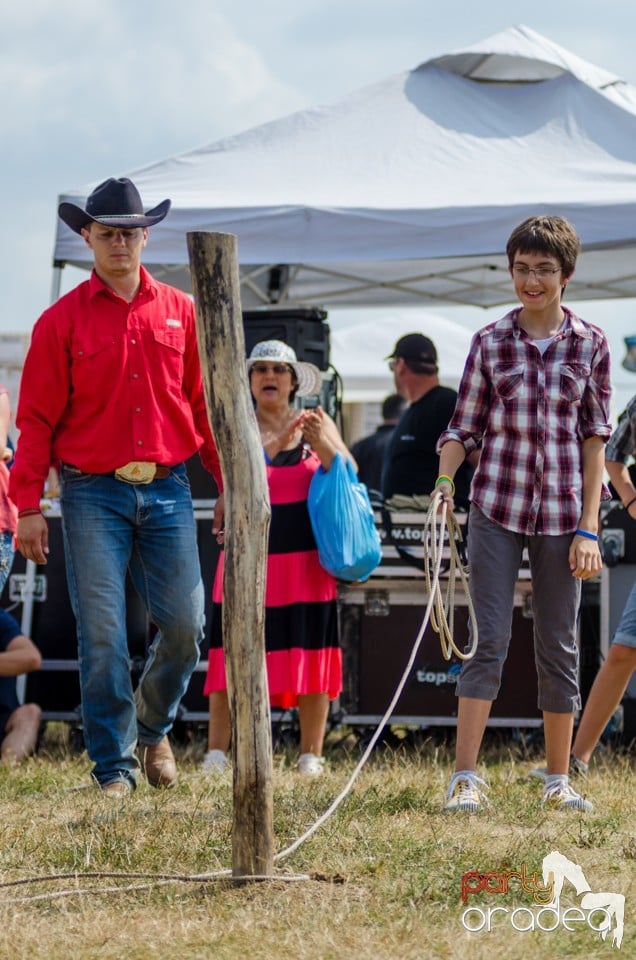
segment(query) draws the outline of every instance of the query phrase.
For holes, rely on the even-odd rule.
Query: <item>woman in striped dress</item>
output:
[[[309,776],[320,775],[323,764],[322,751],[330,700],[338,696],[342,687],[342,659],[338,639],[335,579],[320,566],[306,504],[311,478],[320,465],[327,471],[337,451],[350,456],[333,421],[319,408],[301,411],[292,406],[293,397],[319,394],[321,383],[320,371],[312,364],[298,361],[292,348],[280,341],[263,341],[255,346],[248,360],[250,383],[264,451],[272,512],[267,559],[265,637],[267,671],[271,705],[285,709],[298,707],[300,730],[299,773]],[[208,750],[203,762],[207,772],[227,767],[230,738],[230,723],[222,645],[221,615],[223,560],[221,555],[214,583],[211,643],[204,691],[210,698]]]

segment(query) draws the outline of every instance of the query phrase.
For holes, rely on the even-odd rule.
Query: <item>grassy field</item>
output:
[[[492,805],[479,816],[450,817],[439,812],[452,765],[452,742],[420,736],[415,743],[377,749],[343,805],[321,829],[278,867],[282,879],[239,885],[226,879],[192,880],[193,876],[223,870],[231,865],[231,778],[209,779],[198,771],[203,745],[196,742],[178,749],[181,775],[176,789],[158,793],[144,784],[125,802],[106,801],[89,782],[89,760],[68,750],[65,727],[49,727],[39,756],[15,770],[0,769],[0,801],[2,813],[0,958],[8,960],[131,960],[229,958],[300,960],[331,958],[394,960],[461,957],[497,959],[636,957],[636,786],[632,756],[608,751],[600,757],[584,788],[596,807],[594,814],[548,814],[540,808],[540,784],[528,778],[528,770],[542,755],[504,737],[492,738],[484,755]],[[510,892],[472,894],[468,907],[507,907],[495,917],[492,932],[468,933],[463,925],[462,876],[468,872],[541,871],[542,857],[555,849],[582,867],[592,890],[625,894],[625,934],[620,952],[582,922],[548,932],[516,931],[509,920],[514,908],[527,907],[516,923],[524,927],[531,923],[532,897],[511,880]],[[277,752],[275,764],[275,830],[278,851],[285,848],[317,819],[344,785],[359,756],[355,741],[339,732],[331,736],[329,772],[316,783],[298,779],[289,755]],[[561,909],[579,905],[575,889],[564,886]],[[476,926],[481,915],[473,911],[470,922]]]

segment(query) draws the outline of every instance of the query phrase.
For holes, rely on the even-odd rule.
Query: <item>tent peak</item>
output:
[[[480,82],[518,83],[543,81],[568,73],[597,89],[623,83],[619,77],[575,55],[527,26],[518,25],[497,33],[461,50],[456,50],[421,64],[417,69],[433,66]]]

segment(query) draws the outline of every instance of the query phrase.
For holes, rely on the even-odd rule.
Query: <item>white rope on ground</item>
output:
[[[367,761],[399,700],[412,669],[430,619],[438,634],[443,627],[446,641],[451,634],[446,611],[446,604],[442,596],[439,582],[443,551],[445,532],[448,524],[451,555],[451,574],[449,578],[449,592],[454,598],[454,570],[458,560],[456,531],[461,532],[453,513],[449,515],[440,490],[433,494],[425,520],[426,540],[425,549],[430,548],[433,575],[427,583],[427,588],[430,594],[423,619],[406,666],[394,695],[368,745],[342,790],[327,809],[307,831],[274,857],[274,862],[278,862],[294,852],[326,822],[346,798]],[[477,631],[472,603],[468,603],[474,633],[471,649],[467,655],[457,651],[459,656],[465,659],[473,656],[476,649]],[[460,566],[468,598],[467,573],[460,561]],[[437,513],[441,504],[441,522],[437,524]],[[435,609],[437,627],[432,621],[432,614]],[[456,649],[451,636],[450,645]],[[444,653],[444,639],[441,646]]]
[[[459,555],[458,545],[463,539],[460,527],[453,513],[449,513],[440,491],[434,491],[425,519],[423,540],[425,557],[430,553],[431,563],[425,563],[425,582],[429,596],[424,616],[403,674],[394,695],[370,741],[344,787],[323,814],[294,842],[274,856],[274,863],[279,862],[293,853],[325,823],[345,800],[359,776],[397,705],[412,669],[429,622],[439,635],[444,657],[450,660],[451,650],[464,661],[474,656],[477,644],[477,626],[468,584],[468,572]],[[304,874],[279,874],[256,876],[234,876],[229,868],[209,873],[194,875],[152,875],[152,883],[116,887],[66,890],[0,902],[2,906],[79,895],[136,891],[176,882],[188,883],[227,879],[233,882],[275,880],[290,882],[309,880],[311,876]],[[467,652],[460,651],[453,641],[455,581],[455,572],[458,568],[464,585],[472,628],[471,649]],[[447,529],[450,549],[450,564],[446,597],[442,594],[440,575],[445,537]],[[65,876],[32,878],[4,884],[0,883],[0,887],[59,879],[79,879],[84,875],[70,874]],[[137,874],[121,874],[122,880],[145,876]],[[113,878],[113,874],[103,874],[104,878]],[[437,515],[441,506],[441,517],[438,523]],[[85,878],[95,879],[95,873]]]
[[[104,874],[103,878],[118,878],[124,880],[137,876],[146,877],[152,882],[103,887],[75,888],[32,895],[5,900],[0,900],[0,907],[18,905],[66,898],[76,896],[101,895],[115,893],[125,893],[149,890],[175,883],[192,884],[214,881],[228,880],[234,883],[249,882],[280,881],[285,883],[294,882],[305,882],[313,878],[307,874],[278,873],[269,875],[233,875],[230,868],[209,873],[197,875],[177,875],[171,876],[147,874]],[[45,882],[56,879],[74,880],[97,879],[101,874],[65,874],[52,877],[37,877],[0,885],[2,887]]]

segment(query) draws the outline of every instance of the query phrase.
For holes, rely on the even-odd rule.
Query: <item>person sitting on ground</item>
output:
[[[18,699],[16,677],[39,669],[41,665],[41,654],[30,639],[23,635],[22,631],[16,620],[6,611],[0,607],[0,733],[1,741],[0,752],[2,763],[13,765],[31,754],[35,751],[42,712],[36,703],[20,704]]]
[[[264,452],[271,506],[265,600],[265,645],[269,693],[272,706],[284,709],[298,708],[300,731],[299,774],[312,777],[322,774],[323,765],[322,753],[330,702],[342,689],[342,657],[339,645],[335,579],[321,567],[306,503],[311,479],[320,466],[328,470],[337,452],[350,456],[334,422],[320,407],[302,412],[291,405],[295,397],[318,395],[321,387],[320,371],[311,363],[297,361],[293,348],[279,340],[257,342],[247,362],[251,389]],[[208,750],[204,759],[203,771],[213,773],[227,767],[231,732],[222,642],[222,600],[224,559],[221,553],[214,582],[211,642],[204,693],[209,696],[210,708]]]
[[[358,479],[365,484],[371,494],[376,493],[381,497],[382,483],[382,477],[387,447],[392,436],[394,428],[406,406],[405,401],[398,393],[387,395],[382,404],[382,422],[371,435],[362,438],[352,445],[351,452],[358,465]]]

